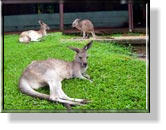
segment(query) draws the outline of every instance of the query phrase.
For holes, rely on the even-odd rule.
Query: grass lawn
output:
[[[125,47],[114,43],[107,43],[95,42],[92,46],[88,51],[89,57],[88,61],[89,67],[87,72],[91,77],[94,83],[90,83],[88,80],[74,79],[64,80],[62,83],[63,89],[67,95],[71,97],[78,98],[88,99],[92,101],[92,102],[84,106],[76,106],[72,109],[79,109],[84,110],[80,112],[87,112],[86,109],[92,110],[106,110],[119,111],[123,110],[128,111],[134,110],[141,111],[143,110],[145,113],[146,107],[146,65],[145,61],[138,60],[136,57],[130,57],[131,53],[130,48]],[[4,38],[4,110],[33,110],[54,110],[52,111],[66,109],[63,105],[58,103],[54,103],[49,101],[31,97],[23,94],[19,91],[18,86],[18,82],[21,75],[26,66],[34,60],[43,60],[49,58],[55,58],[62,59],[68,61],[72,61],[75,53],[66,47],[68,46],[83,47],[88,41],[66,41],[61,39],[69,39],[78,36],[63,35],[60,33],[50,33],[47,37],[43,38],[42,42],[33,42],[29,44],[20,44],[18,41],[18,35],[5,35]],[[39,90],[40,92],[49,94],[49,90],[47,86]]]

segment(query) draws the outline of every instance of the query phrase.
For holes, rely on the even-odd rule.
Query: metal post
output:
[[[64,5],[63,1],[60,1],[59,4],[59,8],[60,22],[60,31],[62,31],[63,33],[64,29]]]
[[[134,27],[133,24],[133,5],[131,1],[129,1],[128,6],[128,11],[129,25],[129,32],[132,32]]]

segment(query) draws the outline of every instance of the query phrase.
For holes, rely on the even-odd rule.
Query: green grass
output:
[[[123,110],[127,111],[136,110],[146,110],[146,65],[145,61],[138,60],[136,57],[130,57],[131,53],[129,48],[113,43],[108,43],[94,42],[92,48],[88,50],[89,57],[88,61],[89,67],[87,72],[93,80],[93,84],[86,80],[74,79],[65,80],[61,83],[66,94],[71,97],[78,98],[83,98],[91,100],[92,102],[84,106],[78,106],[72,108],[77,109],[85,110],[82,112],[87,112],[86,109],[92,110],[102,110],[109,109],[115,111],[119,111]],[[4,38],[4,110],[43,110],[59,110],[66,109],[62,104],[50,102],[51,101],[42,100],[25,95],[20,92],[18,88],[18,84],[19,78],[26,67],[29,64],[34,60],[41,60],[49,58],[55,58],[62,59],[68,61],[72,61],[75,53],[67,48],[67,46],[83,47],[88,41],[66,41],[61,39],[69,39],[77,36],[66,36],[59,33],[52,33],[41,41],[43,42],[33,42],[29,44],[20,44],[18,41],[18,35],[5,35]],[[40,92],[49,94],[48,86],[39,90]]]
[[[111,34],[112,37],[116,37],[127,36],[139,36],[146,35],[144,33],[130,32],[126,33],[115,33]]]

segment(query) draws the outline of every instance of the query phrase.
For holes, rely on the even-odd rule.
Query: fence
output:
[[[96,12],[86,12],[68,13],[64,13],[64,27],[67,28],[71,28],[71,25],[74,20],[74,19],[78,18],[83,19],[89,19],[93,22],[95,27],[119,27],[128,26],[128,11],[100,11]],[[4,16],[4,30],[5,32],[12,31],[20,31],[24,30],[35,29],[39,28],[38,20],[42,20],[50,26],[50,28],[55,29],[59,29],[60,20],[59,19],[59,13],[55,13],[53,14],[42,14],[24,15],[18,15]]]

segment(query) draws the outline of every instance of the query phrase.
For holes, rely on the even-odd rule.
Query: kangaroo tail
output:
[[[21,79],[19,84],[19,88],[21,92],[30,96],[42,99],[50,100],[50,96],[45,94],[40,93],[31,88],[31,87],[27,81],[23,79]]]

